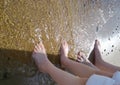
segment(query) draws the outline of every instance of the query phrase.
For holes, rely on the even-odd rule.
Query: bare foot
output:
[[[60,49],[60,55],[61,63],[62,65],[66,63],[66,60],[68,56],[68,45],[66,41],[62,41]]]
[[[38,44],[37,44],[34,49],[33,55],[32,56],[35,61],[35,63],[40,71],[42,72],[46,72],[45,71],[46,66],[45,66],[49,60],[48,60],[44,46],[42,43],[42,42]]]
[[[97,40],[95,40],[94,48],[100,50],[100,42]]]
[[[78,52],[77,56],[77,60],[76,61],[80,63],[84,64],[93,68],[97,70],[100,70],[90,62],[83,52]]]
[[[100,50],[100,42],[97,40],[95,40],[94,48],[95,54],[95,64],[98,60],[102,59],[101,53]]]
[[[89,62],[87,58],[84,53],[79,51],[77,55],[77,60],[75,61],[80,62]]]
[[[95,65],[98,61],[102,59],[100,51],[100,42],[97,40],[95,40],[94,48],[93,49],[90,54],[88,59],[91,63]]]

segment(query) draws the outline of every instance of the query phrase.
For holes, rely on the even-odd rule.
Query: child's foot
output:
[[[91,67],[97,70],[99,69],[91,63],[88,59],[83,52],[78,52],[77,56],[77,60],[76,61],[86,65]]]
[[[63,41],[61,44],[60,51],[60,56],[62,66],[64,63],[65,65],[68,55],[68,45],[66,41]]]
[[[77,55],[77,57],[76,61],[79,62],[87,62],[88,60],[84,53],[79,51]]]
[[[45,72],[46,65],[48,61],[48,60],[44,46],[42,43],[42,42],[38,44],[37,44],[34,49],[33,55],[32,56],[35,61],[35,63],[40,71],[43,72]]]

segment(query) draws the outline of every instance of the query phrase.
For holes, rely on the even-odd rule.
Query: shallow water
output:
[[[120,66],[119,62],[120,58],[119,56],[120,52],[120,44],[119,46],[120,40],[120,14],[119,10],[120,6],[120,1],[118,0],[0,0],[0,84],[3,85],[7,85],[11,82],[17,80],[14,84],[17,85],[53,85],[54,83],[48,75],[44,74],[36,74],[36,69],[31,58],[32,51],[34,47],[34,45],[40,41],[44,43],[49,58],[55,65],[59,65],[59,57],[58,55],[60,43],[62,39],[64,39],[68,41],[70,50],[69,56],[74,59],[75,59],[76,55],[78,51],[83,51],[88,56],[90,52],[93,47],[94,40],[97,38],[101,41],[101,49],[103,57],[107,62]]]

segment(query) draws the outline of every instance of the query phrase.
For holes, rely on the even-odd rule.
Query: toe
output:
[[[38,52],[36,48],[34,48],[34,53],[37,53]]]
[[[43,49],[44,49],[44,46],[42,42],[40,42],[39,45],[40,48]]]
[[[39,43],[42,53],[43,52],[45,54],[46,54],[46,50],[42,42]]]
[[[101,46],[100,47],[100,42],[97,40],[95,40],[94,48],[95,47],[99,48],[98,47],[100,48]]]
[[[61,44],[64,46],[66,43],[66,41],[64,40],[62,40]]]
[[[38,45],[39,51],[41,51],[41,47],[42,49],[40,42]]]
[[[82,59],[80,55],[78,55],[76,61],[81,62],[82,62]]]
[[[68,47],[68,44],[65,40],[65,46]]]
[[[77,56],[80,56],[80,50],[77,54]]]
[[[36,51],[38,51],[39,50],[38,43],[35,47]]]
[[[77,59],[82,62],[85,61],[86,61],[86,57],[84,53],[79,51],[77,55]]]

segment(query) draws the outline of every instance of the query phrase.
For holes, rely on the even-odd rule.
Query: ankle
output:
[[[39,71],[44,72],[42,73],[47,73],[48,68],[50,64],[50,62],[47,58],[44,62],[43,64],[42,62],[42,64],[38,66]]]

